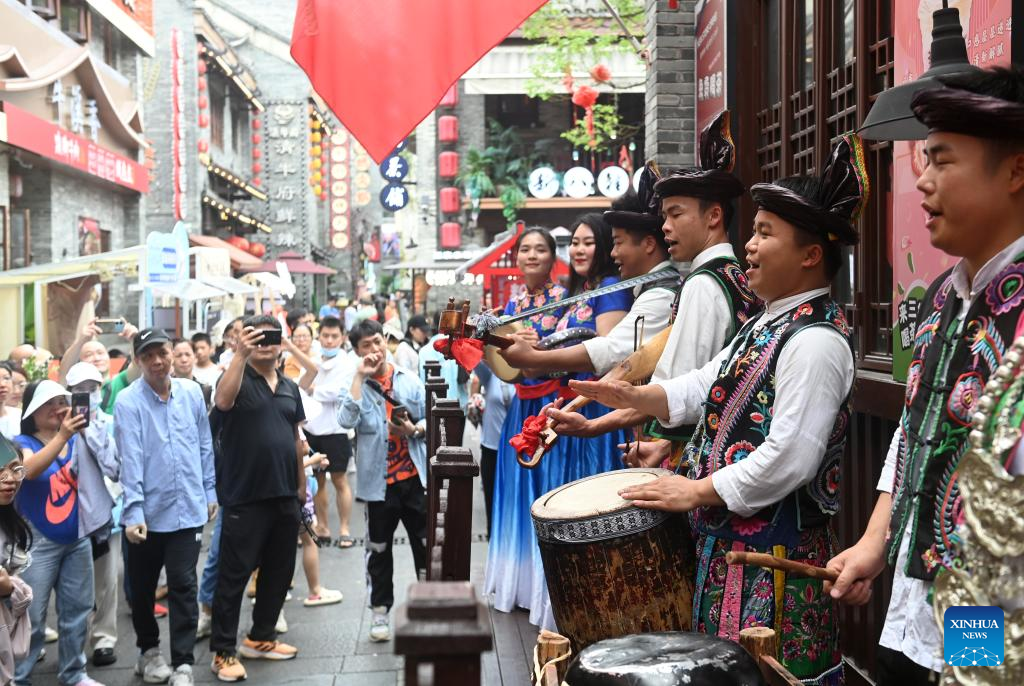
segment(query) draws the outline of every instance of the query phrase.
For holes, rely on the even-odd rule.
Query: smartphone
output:
[[[282,341],[282,331],[279,329],[262,329],[263,338],[256,344],[261,347],[266,347],[276,345],[281,345]]]
[[[404,420],[409,418],[408,409],[401,404],[393,406],[391,416],[391,422],[397,424]]]
[[[96,319],[96,325],[100,328],[102,332],[106,334],[123,332],[125,324],[124,319],[104,318]]]
[[[85,417],[86,421],[85,426],[89,426],[90,410],[90,394],[85,392],[76,392],[72,394],[71,405],[71,413],[74,415],[80,415]]]

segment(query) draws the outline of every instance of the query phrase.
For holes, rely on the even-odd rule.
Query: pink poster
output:
[[[920,193],[915,187],[917,179],[924,167],[923,141],[901,141],[894,144],[892,205],[893,229],[892,243],[893,287],[893,377],[904,382],[911,355],[918,310],[925,291],[932,281],[955,263],[956,259],[932,247],[925,226]],[[971,62],[980,67],[1008,64],[1010,60],[1011,10],[1012,0],[950,0],[949,6],[959,10]],[[918,78],[927,68],[931,42],[932,12],[942,7],[942,0],[913,0],[893,4],[895,32],[894,70],[896,83],[901,84]]]

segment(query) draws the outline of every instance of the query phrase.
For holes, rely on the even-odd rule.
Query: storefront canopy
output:
[[[229,254],[232,268],[236,270],[242,270],[255,268],[263,264],[261,260],[219,238],[202,234],[189,234],[189,241],[191,245],[196,245],[204,247],[219,248],[227,250]]]
[[[274,273],[278,272],[277,263],[282,262],[287,266],[289,273],[294,274],[323,275],[333,275],[338,272],[334,269],[317,264],[293,252],[284,252],[278,258],[261,263],[259,266],[242,268],[241,271],[248,272],[270,272]]]
[[[92,275],[103,275],[109,273],[118,273],[133,272],[137,270],[140,258],[144,251],[144,247],[138,246],[94,255],[69,259],[58,262],[36,265],[0,272],[0,286],[14,286],[40,282],[49,282]]]

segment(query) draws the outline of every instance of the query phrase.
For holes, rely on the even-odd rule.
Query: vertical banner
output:
[[[695,150],[700,151],[700,133],[727,107],[726,100],[727,87],[726,80],[727,71],[726,14],[726,0],[699,0],[695,12],[695,79],[696,87]]]
[[[899,141],[894,143],[892,216],[893,316],[893,378],[902,382],[906,380],[921,301],[929,284],[956,263],[956,259],[932,247],[920,205],[922,198],[916,187],[917,179],[925,168],[924,141]],[[980,67],[1010,64],[1011,9],[1012,0],[950,0],[949,7],[959,9],[970,61]],[[893,3],[895,40],[894,70],[896,83],[901,84],[916,79],[928,68],[933,12],[942,8],[942,0],[915,0]]]

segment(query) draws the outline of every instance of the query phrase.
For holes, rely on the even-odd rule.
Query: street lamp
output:
[[[885,90],[877,98],[859,131],[860,135],[866,140],[921,140],[927,137],[927,128],[915,117],[911,108],[911,101],[917,92],[924,89],[941,87],[941,83],[934,77],[978,71],[969,61],[958,9],[948,7],[948,0],[943,0],[943,8],[933,12],[933,23],[930,68],[917,79]]]

